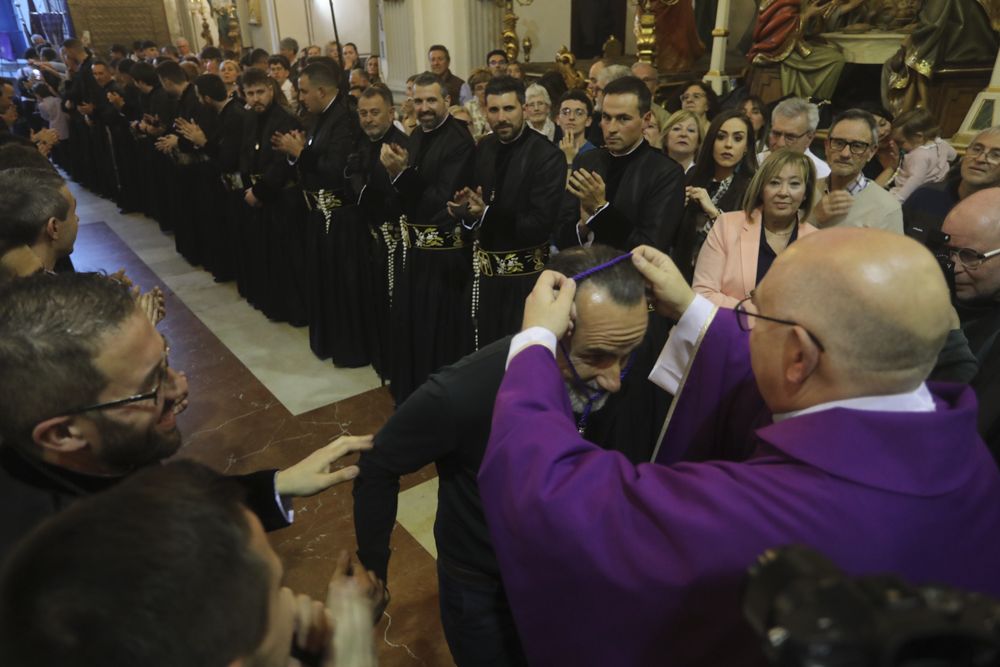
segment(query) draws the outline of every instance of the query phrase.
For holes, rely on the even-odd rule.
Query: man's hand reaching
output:
[[[332,464],[341,458],[351,453],[371,449],[373,444],[371,435],[363,436],[343,436],[312,453],[301,461],[286,469],[278,472],[275,481],[276,491],[281,495],[302,497],[316,494],[332,486],[356,478],[360,471],[357,465],[350,465],[331,471]]]

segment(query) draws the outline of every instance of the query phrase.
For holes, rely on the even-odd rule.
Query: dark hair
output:
[[[334,88],[339,89],[342,81],[343,71],[337,63],[333,59],[325,58],[321,61],[316,61],[310,60],[309,64],[301,71],[300,76],[304,75],[308,77],[310,84],[327,88]]]
[[[604,95],[614,95],[633,94],[637,96],[639,114],[643,116],[651,110],[652,97],[648,87],[638,78],[630,75],[615,80],[607,84],[604,89]]]
[[[224,665],[253,654],[263,640],[268,626],[272,576],[271,566],[251,545],[253,537],[239,485],[196,462],[181,461],[140,471],[108,491],[79,500],[32,532],[12,553],[0,577],[0,662],[9,667],[136,665],[163,667],[178,665]]]
[[[117,71],[122,74],[128,74],[130,75],[133,68],[137,63],[129,58],[124,58],[119,60],[116,66]]]
[[[200,56],[202,60],[215,60],[219,61],[223,60],[223,54],[219,48],[212,46],[207,46],[201,50]]]
[[[626,260],[617,263],[610,267],[598,271],[581,280],[592,285],[597,289],[605,290],[615,303],[622,306],[632,306],[645,299],[645,282],[642,276],[631,261]],[[569,278],[621,256],[623,252],[615,248],[600,244],[594,244],[589,247],[576,246],[560,252],[551,258],[545,268],[558,272]]]
[[[146,50],[150,48],[158,48],[157,43],[151,40],[146,40],[141,43],[142,50]]]
[[[718,96],[709,84],[701,80],[692,80],[682,84],[679,88],[678,97],[682,96],[687,89],[693,86],[699,87],[704,93],[708,102],[708,108],[706,112],[706,118],[710,120],[719,112],[719,100]]]
[[[522,81],[506,75],[495,77],[490,79],[486,86],[485,95],[487,99],[491,95],[503,95],[511,92],[515,93],[518,100],[522,105],[525,103],[525,87]]]
[[[198,94],[218,102],[226,101],[228,94],[225,84],[219,76],[215,74],[201,74],[193,81]]]
[[[422,86],[438,85],[442,96],[443,97],[448,94],[440,78],[434,73],[428,71],[417,75],[413,80],[414,87],[418,86]]]
[[[593,114],[593,102],[590,98],[584,91],[577,89],[570,89],[560,97],[557,105],[556,112],[561,108],[563,103],[571,100],[579,102],[584,104],[587,110],[587,115],[590,116]]]
[[[269,59],[269,54],[266,50],[259,48],[255,48],[250,54],[248,61],[248,64],[255,65],[262,63],[267,63]]]
[[[61,191],[65,184],[61,176],[50,168],[43,169],[18,167],[0,171],[0,241],[6,244],[17,245],[22,244],[31,245],[36,242],[51,217],[63,221],[69,213],[69,204]]]
[[[485,62],[488,66],[490,58],[495,55],[499,55],[503,57],[505,62],[510,62],[507,54],[504,50],[500,49],[494,49],[486,54]]]
[[[173,45],[169,44],[164,46],[161,50],[161,54],[168,55],[172,56],[179,59],[180,55],[179,49]]]
[[[102,59],[94,58],[91,63],[91,70],[96,66],[100,66],[104,67],[109,70],[112,70],[108,62]]]
[[[940,128],[934,116],[927,109],[920,107],[905,112],[896,117],[892,123],[892,128],[899,131],[908,139],[919,133],[923,136],[925,142],[937,138],[940,134]]]
[[[31,93],[38,99],[42,99],[55,96],[55,94],[47,82],[40,82],[31,87]],[[29,149],[36,153],[37,153],[37,150]]]
[[[0,394],[5,398],[0,403],[0,436],[8,445],[32,443],[32,429],[37,423],[78,405],[95,403],[98,395],[107,386],[107,378],[94,366],[93,359],[99,352],[102,338],[139,310],[126,286],[99,273],[66,273],[57,275],[39,274],[12,282],[0,294]]]
[[[294,53],[298,53],[299,49],[299,45],[296,39],[290,37],[286,37],[281,40],[279,44],[279,50],[285,50],[290,51]]]
[[[59,175],[52,163],[32,146],[12,143],[0,147],[0,171],[22,168],[34,170],[40,169],[51,173],[59,177]],[[51,92],[45,84],[39,83],[34,88],[44,88],[51,96]]]
[[[123,55],[127,55],[128,51],[127,47],[123,45],[119,44],[114,44],[109,48],[109,53],[119,53]]]
[[[179,85],[188,82],[188,78],[187,74],[180,64],[174,61],[166,60],[156,65],[156,74],[161,79]]]
[[[428,55],[434,51],[440,51],[444,52],[446,58],[450,63],[450,53],[447,48],[443,45],[439,44],[434,44],[428,48]]]
[[[289,61],[287,57],[279,54],[280,55],[273,55],[268,58],[268,65],[279,65],[286,70],[290,70],[291,66]]]
[[[138,62],[131,68],[131,75],[135,81],[154,87],[158,86],[159,82],[156,69],[152,64],[145,62]]]
[[[269,86],[272,80],[265,71],[255,68],[248,68],[242,75],[242,86],[244,90],[249,87],[262,85]]]
[[[874,116],[868,111],[858,108],[853,108],[843,111],[834,117],[829,127],[829,134],[831,134],[835,126],[841,122],[854,120],[866,123],[870,130],[872,135],[872,148],[878,144],[878,125]]]
[[[375,97],[379,97],[383,99],[391,110],[394,104],[392,92],[383,84],[373,84],[364,90],[361,94],[360,99],[369,99]]]
[[[68,38],[62,42],[62,47],[67,50],[78,50],[84,48],[83,42],[79,39],[75,38]]]
[[[714,145],[721,126],[727,121],[733,119],[738,119],[744,122],[747,131],[746,144],[746,151],[743,158],[737,166],[737,170],[741,172],[749,179],[757,170],[755,140],[755,135],[751,121],[741,111],[733,109],[718,114],[711,122],[703,140],[694,165],[687,179],[687,184],[699,187],[705,187],[713,180],[715,172]]]
[[[357,45],[352,42],[348,42],[344,44],[342,48],[345,48],[349,46],[354,48],[355,52],[359,51],[358,50]]]
[[[58,59],[58,52],[54,48],[50,47],[45,47],[40,50],[40,54],[41,58],[45,61],[53,61]]]
[[[22,57],[27,60],[37,59],[38,55],[37,49],[34,47],[28,47],[24,52]]]

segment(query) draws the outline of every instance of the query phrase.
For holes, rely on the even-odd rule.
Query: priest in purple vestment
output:
[[[870,229],[831,229],[801,240],[778,258],[749,301],[734,310],[718,309],[692,292],[669,259],[649,247],[637,248],[632,259],[649,283],[659,312],[678,321],[650,378],[677,397],[655,463],[633,465],[619,454],[588,443],[577,433],[553,351],[570,326],[574,282],[546,271],[525,303],[524,330],[512,340],[507,369],[495,406],[491,437],[479,474],[480,493],[510,603],[531,665],[759,665],[765,660],[741,612],[741,590],[747,568],[765,549],[796,543],[817,549],[851,574],[895,572],[915,584],[939,583],[1000,596],[1000,474],[976,431],[976,398],[969,387],[925,383],[950,326],[951,310],[946,283],[931,254],[913,240]],[[752,451],[746,462],[674,463],[690,448]]]

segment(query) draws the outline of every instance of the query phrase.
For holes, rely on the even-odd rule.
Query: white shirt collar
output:
[[[936,409],[933,398],[925,383],[922,383],[915,391],[898,394],[860,397],[829,402],[816,405],[801,410],[784,413],[777,413],[773,415],[773,422],[776,423],[799,416],[825,411],[837,408],[865,411],[896,412],[932,412]]]
[[[333,104],[336,101],[339,96],[339,92],[338,92],[325,107],[322,113],[326,113]]]

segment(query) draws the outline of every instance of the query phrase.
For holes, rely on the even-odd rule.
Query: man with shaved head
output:
[[[545,271],[525,303],[524,330],[511,340],[507,369],[494,408],[490,438],[477,481],[507,594],[530,664],[632,664],[737,665],[765,663],[756,638],[741,613],[742,582],[747,568],[766,550],[796,543],[817,550],[850,574],[895,573],[914,584],[938,583],[993,595],[1000,594],[996,565],[1000,556],[1000,474],[976,431],[976,396],[966,385],[925,383],[951,325],[948,287],[932,255],[912,239],[878,230],[836,228],[802,239],[779,257],[752,295],[734,310],[717,308],[691,290],[667,256],[641,245],[630,258],[646,279],[659,313],[678,321],[650,378],[676,396],[655,463],[633,465],[617,452],[600,450],[577,434],[554,355],[555,343],[573,324],[574,280]],[[714,459],[723,453],[742,460],[674,463],[693,448]]]
[[[979,431],[996,458],[1000,461],[1000,344],[996,341],[1000,335],[1000,262],[997,258],[1000,254],[1000,188],[995,187],[979,191],[962,200],[949,214],[943,224],[942,231],[950,236],[945,249],[954,267],[956,301],[964,332],[980,366],[979,371],[971,383],[979,399]]]

